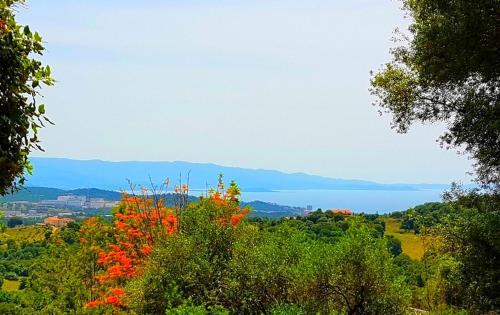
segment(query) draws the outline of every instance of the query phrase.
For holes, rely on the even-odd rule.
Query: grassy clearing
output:
[[[419,260],[423,257],[424,251],[424,240],[420,236],[415,234],[412,232],[404,232],[399,229],[401,222],[396,219],[388,218],[384,220],[386,225],[386,235],[391,235],[400,240],[402,244],[402,249],[404,254],[408,255],[411,259]]]
[[[19,243],[24,241],[29,242],[33,242],[43,240],[45,236],[45,227],[41,226],[22,226],[24,227],[7,228],[4,233],[0,233],[0,240],[4,244],[7,240],[11,239]]]
[[[15,291],[19,290],[20,282],[21,281],[15,280],[4,280],[4,282],[2,288],[3,291]]]

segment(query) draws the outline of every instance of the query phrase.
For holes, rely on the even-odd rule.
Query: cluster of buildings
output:
[[[37,210],[5,210],[4,209],[3,214],[5,218],[17,217],[26,218],[26,219],[30,218],[34,218],[34,219],[38,218],[42,218],[46,216],[48,214],[45,212],[40,212]]]
[[[115,201],[109,201],[102,198],[90,198],[85,196],[66,195],[62,196],[58,196],[56,200],[43,200],[38,203],[39,207],[50,208],[70,208],[93,209],[112,208],[119,202]]]
[[[335,214],[340,214],[346,216],[350,216],[354,213],[351,210],[347,209],[331,209],[329,210]]]
[[[338,214],[346,216],[350,216],[354,214],[353,213],[352,210],[348,209],[341,209],[333,208],[326,211],[330,211],[334,214]],[[313,206],[311,205],[307,205],[305,209],[304,214],[306,215],[312,212],[313,212]]]
[[[43,222],[43,225],[47,226],[60,227],[64,227],[68,225],[69,223],[74,222],[74,220],[70,218],[51,217],[47,217]]]
[[[20,201],[10,202],[3,204],[3,213],[5,218],[16,217],[20,217],[24,219],[40,219],[54,215],[60,217],[65,217],[85,214],[86,210],[110,209],[117,205],[119,201],[112,201],[101,198],[91,198],[86,196],[72,195],[63,195],[54,200],[43,200],[38,202]]]

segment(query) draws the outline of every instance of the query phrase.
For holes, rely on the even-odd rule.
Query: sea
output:
[[[383,214],[398,211],[406,210],[417,205],[429,202],[441,201],[443,190],[427,189],[429,190],[399,191],[375,190],[283,190],[267,192],[244,192],[242,196],[242,200],[248,202],[256,200],[284,205],[301,207],[306,208],[309,204],[314,211],[319,208],[325,210],[334,208],[349,209],[355,212],[373,213]]]

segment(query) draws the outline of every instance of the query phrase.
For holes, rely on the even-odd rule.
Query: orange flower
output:
[[[98,300],[95,300],[88,302],[86,305],[87,308],[94,308],[98,306],[103,305],[103,302]]]
[[[107,262],[108,258],[106,253],[104,252],[100,252],[98,257],[97,262],[99,265],[103,265]]]
[[[112,295],[107,297],[106,296],[105,302],[108,304],[115,306],[123,306],[123,305],[121,301],[117,296]]]
[[[125,294],[126,293],[122,290],[124,289],[118,288],[114,288],[111,292],[111,294],[117,296],[121,296]]]
[[[134,244],[130,242],[120,242],[120,245],[127,248],[133,248],[134,246]]]
[[[141,269],[140,267],[146,257],[152,253],[153,249],[152,245],[162,229],[166,230],[168,234],[176,233],[178,218],[171,213],[174,211],[163,207],[163,201],[158,202],[144,196],[132,197],[124,195],[121,203],[120,212],[115,213],[113,241],[108,246],[106,250],[99,252],[97,262],[105,270],[95,277],[103,290],[100,300],[88,302],[89,306],[96,307],[106,304],[116,307],[124,306],[121,298],[126,294],[121,288],[105,289],[137,276]]]
[[[238,225],[242,220],[245,216],[243,213],[239,213],[241,214],[236,214],[231,216],[231,225],[234,226]]]
[[[129,225],[121,221],[115,221],[115,226],[119,229],[125,230],[126,229],[130,226]]]
[[[141,253],[144,255],[148,255],[152,252],[152,248],[148,245],[144,245],[141,250]]]
[[[108,273],[110,278],[118,278],[124,275],[124,274],[120,265],[113,265],[108,269]]]
[[[97,281],[102,284],[106,283],[110,278],[107,274],[102,274],[104,275],[97,275],[96,278]]]
[[[143,235],[143,233],[137,229],[130,229],[127,231],[127,235],[131,238],[141,238]]]
[[[218,192],[216,192],[211,195],[212,200],[218,205],[220,206],[224,206],[228,203],[223,199],[222,200],[220,193]]]

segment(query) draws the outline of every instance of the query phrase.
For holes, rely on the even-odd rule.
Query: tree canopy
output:
[[[413,122],[446,122],[448,129],[440,138],[441,144],[449,148],[454,147],[469,153],[475,161],[475,168],[478,182],[489,188],[498,189],[500,181],[500,0],[458,0],[454,1],[418,0],[402,0],[404,9],[413,20],[409,28],[409,36],[401,35],[402,45],[392,50],[393,60],[372,77],[372,93],[377,97],[376,104],[385,112],[393,113],[393,127],[404,134]]]
[[[42,55],[44,49],[41,36],[36,32],[32,32],[28,26],[19,25],[15,20],[14,7],[24,4],[22,0],[0,0],[0,171],[0,196],[13,191],[25,182],[25,172],[31,172],[31,166],[28,159],[28,155],[32,150],[41,149],[38,136],[38,131],[45,123],[50,122],[45,115],[45,104],[38,104],[37,100],[40,96],[39,90],[43,84],[49,86],[55,82],[51,77],[51,70],[49,66],[45,66],[33,56]]]

